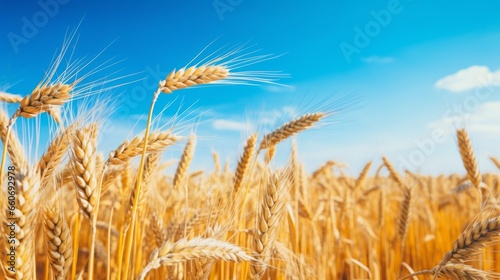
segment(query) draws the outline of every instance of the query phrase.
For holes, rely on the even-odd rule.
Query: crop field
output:
[[[49,0],[0,2],[0,280],[154,280],[158,279],[201,280],[435,280],[441,279],[472,280],[500,279],[500,39],[499,2],[385,0],[367,1],[191,0],[107,1]]]
[[[108,101],[100,101],[87,93],[86,75],[77,78],[77,70],[70,68],[56,74],[66,50],[64,47],[44,78],[29,95],[23,96],[2,92],[0,100],[14,105],[14,111],[0,110],[0,135],[4,144],[2,166],[2,225],[3,275],[8,279],[395,279],[415,278],[490,279],[498,277],[494,269],[500,259],[497,244],[500,228],[499,205],[495,195],[499,191],[498,174],[482,174],[478,167],[470,138],[465,129],[457,129],[456,137],[463,164],[463,173],[436,177],[421,175],[409,170],[400,175],[387,157],[366,164],[358,176],[345,175],[343,162],[326,161],[317,171],[307,172],[298,155],[300,145],[295,137],[332,116],[332,112],[310,112],[284,123],[271,131],[254,131],[242,145],[241,153],[232,155],[238,166],[233,170],[221,165],[217,152],[213,152],[213,171],[189,170],[196,152],[197,134],[177,134],[175,125],[166,129],[155,129],[154,105],[157,99],[183,93],[183,89],[223,81],[269,83],[276,77],[264,72],[233,72],[232,65],[257,59],[234,52],[196,65],[170,72],[151,95],[152,102],[144,132],[124,140],[116,149],[103,153],[97,149],[102,120],[94,115],[104,112]],[[34,148],[23,145],[15,128],[18,123],[47,114],[60,125],[49,134],[48,146],[37,160],[30,162],[26,153]],[[92,109],[67,118],[64,107],[83,95]],[[277,145],[290,140],[294,143],[284,156],[288,160],[282,165],[273,164]],[[181,157],[173,163],[162,158],[163,151],[178,145],[183,151]],[[176,164],[175,173],[164,172],[170,164]],[[500,169],[500,162],[492,156],[493,163]]]

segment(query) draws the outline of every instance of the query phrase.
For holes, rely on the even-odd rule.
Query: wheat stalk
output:
[[[12,117],[14,119],[20,116],[26,118],[31,118],[35,117],[41,113],[49,111],[54,106],[58,106],[62,105],[71,97],[70,93],[73,89],[76,83],[70,84],[55,83],[55,84],[46,86],[39,88],[38,87],[29,95],[23,98],[20,102],[20,107],[16,111]]]
[[[111,152],[107,161],[106,165],[119,165],[127,162],[133,158],[141,155],[143,147],[146,143],[147,147],[147,153],[157,153],[163,151],[167,147],[172,145],[181,139],[181,137],[174,135],[169,131],[157,131],[151,133],[146,142],[144,140],[145,137],[137,136],[129,141],[125,141],[115,150]]]
[[[448,263],[439,269],[440,270],[434,269],[432,271],[432,275],[433,273],[435,279],[442,276],[458,280],[484,280],[493,279],[489,277],[490,275],[488,272],[471,267],[471,266],[459,263]]]
[[[265,272],[272,254],[273,244],[277,236],[277,231],[286,206],[286,195],[288,191],[285,184],[286,180],[275,173],[270,179],[267,185],[261,201],[260,207],[254,231],[253,245],[256,255],[257,262],[252,263],[251,270],[253,279],[261,279]]]
[[[250,162],[253,156],[258,134],[255,133],[249,137],[247,141],[242,155],[238,163],[235,174],[234,180],[233,193],[236,195],[243,181],[245,175],[248,171]]]
[[[76,122],[62,130],[52,141],[47,149],[38,162],[37,167],[41,173],[42,187],[45,186],[46,182],[53,174],[56,168],[61,164],[68,149],[71,143],[71,134],[74,133],[77,124]]]
[[[96,167],[96,145],[98,128],[97,124],[93,123],[81,129],[76,130],[76,131],[72,138],[73,149],[71,162],[72,166],[72,172],[75,185],[78,204],[83,214],[90,222],[92,219],[97,200],[98,199],[96,191],[97,184]]]
[[[23,146],[19,140],[19,139],[14,131],[10,131],[8,134],[8,124],[9,120],[4,110],[0,109],[0,137],[5,145],[6,145],[10,160],[12,164],[19,170],[25,170],[28,168],[28,164],[26,158],[25,152]]]
[[[0,92],[0,101],[4,102],[13,103],[20,103],[23,99],[24,98],[18,95],[8,93],[1,91]]]
[[[369,161],[364,167],[357,179],[355,183],[355,188],[358,188],[362,186],[364,182],[371,167],[372,163],[372,161]]]
[[[389,159],[384,156],[382,159],[384,164],[389,171],[390,177],[393,181],[397,183],[400,187],[404,187],[405,185],[403,180],[398,173],[392,164],[389,160]]]
[[[448,263],[459,263],[464,261],[479,253],[479,251],[487,245],[499,241],[500,227],[500,217],[495,217],[489,218],[477,222],[463,232],[461,236],[453,243],[452,250],[446,253],[435,270],[439,271],[441,267]]]
[[[210,83],[227,78],[229,75],[229,70],[223,66],[211,65],[201,66],[199,67],[193,66],[187,69],[183,68],[177,71],[175,69],[167,76],[165,80],[160,83],[160,90],[165,93],[171,93],[178,89],[186,88],[192,86]]]
[[[72,241],[70,229],[65,221],[63,209],[59,205],[59,201],[56,197],[44,210],[44,225],[46,241],[47,252],[54,278],[60,280],[66,279],[67,273],[72,263]]]
[[[499,160],[496,158],[492,156],[491,158],[490,156],[490,159],[499,170],[500,168],[500,160]]]
[[[468,179],[470,180],[479,191],[479,192],[482,197],[482,192],[481,187],[482,179],[476,160],[470,139],[465,129],[457,129],[457,134],[459,149],[462,158],[463,164],[467,172]],[[482,198],[481,201],[482,204]]]
[[[156,247],[160,247],[166,242],[167,238],[167,233],[165,229],[164,223],[160,215],[159,217],[158,214],[154,213],[152,215],[151,222],[151,226],[154,238],[156,245]]]
[[[317,112],[319,113],[306,114],[283,125],[274,131],[264,136],[264,137],[259,146],[259,150],[274,146],[293,135],[294,135],[313,126],[317,122],[328,115],[325,113]]]
[[[190,260],[194,260],[202,258],[235,262],[248,261],[254,261],[254,259],[238,246],[224,241],[220,241],[212,238],[207,238],[195,237],[194,239],[188,240],[184,238],[174,243],[167,242],[159,248],[155,249],[152,253],[148,264],[144,268],[137,278],[138,279],[144,279],[145,277],[151,270],[156,269],[163,265],[172,265]]]
[[[403,244],[403,249],[405,243],[406,237],[408,233],[409,226],[411,219],[411,215],[412,193],[412,189],[414,188],[409,187],[405,187],[403,188],[404,196],[403,201],[400,207],[400,209],[398,221],[398,233],[401,239]]]
[[[154,178],[155,171],[157,170],[161,157],[161,153],[154,153],[148,155],[146,160],[145,169],[143,173],[143,186],[141,187],[141,191],[138,197],[136,201],[136,189],[132,189],[129,199],[129,204],[125,224],[127,228],[130,223],[131,213],[135,207],[139,211],[143,208],[145,199],[146,199],[151,186],[150,186]],[[136,202],[137,200],[137,204],[133,204]]]
[[[192,160],[192,159],[194,152],[195,147],[196,139],[193,134],[191,135],[185,147],[180,160],[173,179],[173,184],[172,184],[174,188],[178,187],[182,180],[183,180],[187,170]]]

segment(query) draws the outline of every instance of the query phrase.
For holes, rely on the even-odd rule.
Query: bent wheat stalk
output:
[[[459,263],[464,261],[479,253],[480,250],[489,244],[500,241],[500,216],[497,217],[490,218],[477,222],[463,232],[461,236],[453,243],[452,250],[446,253],[436,268],[437,273],[446,263]]]
[[[42,87],[38,87],[29,95],[25,97],[20,101],[20,105],[8,122],[7,126],[1,165],[0,169],[2,173],[5,167],[6,156],[9,144],[10,135],[13,125],[18,117],[32,118],[42,113],[50,110],[54,106],[58,106],[63,104],[71,97],[70,92],[73,89],[77,82],[70,84],[57,83],[53,85],[46,85]],[[0,186],[3,185],[3,176],[0,176]]]
[[[156,269],[163,265],[171,265],[182,262],[204,258],[214,260],[219,260],[235,262],[248,261],[254,261],[256,260],[246,253],[243,249],[236,245],[224,241],[220,241],[212,238],[207,238],[195,237],[194,239],[188,240],[184,238],[174,243],[167,242],[161,247],[154,250],[151,255],[149,262],[136,279],[143,280],[151,270]]]
[[[165,80],[159,82],[158,88],[153,95],[153,99],[150,106],[146,127],[142,149],[141,159],[140,161],[138,175],[134,191],[139,194],[140,192],[142,176],[148,146],[151,122],[153,114],[154,106],[161,92],[170,93],[177,89],[214,82],[226,78],[230,72],[225,67],[206,65],[208,66],[192,67],[187,70],[172,71],[166,78]],[[127,234],[125,252],[124,273],[124,277],[127,277],[131,251],[132,247],[132,238],[136,220],[136,208],[133,208],[131,218],[131,231]],[[135,197],[134,205],[137,205],[139,196]]]
[[[4,102],[13,103],[17,103],[22,102],[20,101],[24,98],[18,95],[12,94],[6,92],[0,91],[0,101]]]
[[[318,113],[306,114],[283,125],[271,133],[264,136],[264,138],[261,142],[259,146],[259,151],[276,145],[282,141],[296,134],[313,126],[317,122],[326,116],[328,114],[320,112],[316,112]]]

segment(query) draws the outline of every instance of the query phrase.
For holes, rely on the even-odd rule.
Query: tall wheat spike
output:
[[[457,136],[459,149],[464,166],[467,172],[467,177],[477,189],[480,197],[481,208],[484,202],[485,195],[483,194],[483,190],[482,177],[478,167],[477,163],[470,139],[468,134],[465,129],[458,129],[457,132]]]
[[[275,173],[268,182],[262,198],[254,231],[253,246],[256,253],[256,258],[260,262],[254,262],[251,267],[252,279],[261,279],[265,272],[272,254],[272,250],[274,242],[277,236],[277,231],[286,206],[286,197],[287,191],[286,180]]]
[[[463,162],[464,166],[467,171],[467,175],[470,181],[479,189],[482,181],[481,175],[479,170],[470,139],[466,130],[464,129],[458,129],[457,132],[458,143],[460,152]]]
[[[236,194],[241,186],[245,175],[248,171],[250,162],[253,157],[254,152],[258,134],[255,133],[249,137],[247,141],[242,155],[238,163],[235,174],[234,180],[233,193]]]
[[[369,161],[364,167],[357,179],[355,183],[355,188],[358,188],[362,186],[364,182],[371,167],[372,163],[372,161]]]
[[[174,188],[178,187],[181,182],[184,178],[188,168],[192,160],[194,152],[196,142],[196,138],[192,135],[187,142],[182,155],[173,179],[173,186]]]
[[[44,210],[44,228],[46,240],[47,253],[50,263],[52,272],[55,279],[61,280],[66,279],[69,269],[72,263],[72,241],[70,229],[66,222],[63,210],[59,205],[60,201],[56,197]]]
[[[494,157],[490,157],[490,159],[499,170],[500,168],[500,160],[498,160],[498,159]]]
[[[382,159],[384,164],[389,171],[390,177],[401,187],[405,186],[405,184],[403,180],[392,164],[389,160],[389,159],[384,156]]]
[[[83,214],[90,222],[93,216],[94,210],[98,197],[96,197],[97,178],[96,174],[96,151],[98,127],[97,124],[93,123],[83,128],[76,130],[75,134],[72,138],[73,150],[71,163],[72,165],[72,172],[76,190],[78,204]]]

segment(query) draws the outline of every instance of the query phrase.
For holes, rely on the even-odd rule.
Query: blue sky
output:
[[[61,46],[65,33],[80,24],[74,57],[91,57],[108,47],[98,60],[102,62],[111,59],[120,63],[96,75],[119,70],[119,75],[138,73],[126,80],[145,79],[114,90],[115,112],[109,117],[114,126],[103,133],[100,140],[100,148],[107,153],[122,141],[142,129],[155,83],[172,69],[182,67],[213,40],[212,49],[248,42],[263,54],[269,53],[283,56],[248,67],[248,70],[279,70],[291,76],[280,81],[290,87],[269,86],[249,87],[232,85],[202,87],[161,96],[154,112],[160,112],[167,103],[174,102],[164,113],[159,125],[167,121],[180,107],[185,117],[198,125],[180,131],[186,136],[194,128],[199,137],[193,170],[212,167],[211,151],[215,150],[234,168],[247,136],[257,128],[262,134],[301,114],[324,108],[341,110],[314,129],[298,136],[299,155],[309,171],[315,169],[328,159],[348,163],[350,174],[356,174],[369,159],[379,164],[381,155],[386,155],[402,170],[406,168],[428,174],[463,172],[453,130],[464,125],[469,130],[482,171],[494,171],[488,155],[500,156],[499,142],[500,138],[500,20],[498,14],[500,4],[494,1],[409,1],[268,1],[254,0],[178,1],[91,1],[63,0],[22,1],[4,0],[0,3],[0,59],[0,86],[12,93],[28,94],[42,77],[54,54]],[[20,134],[39,124],[42,134],[52,125],[43,118],[39,123],[23,120]],[[278,148],[276,166],[288,158],[289,142]],[[183,146],[179,145],[167,153],[167,157],[176,158]]]

